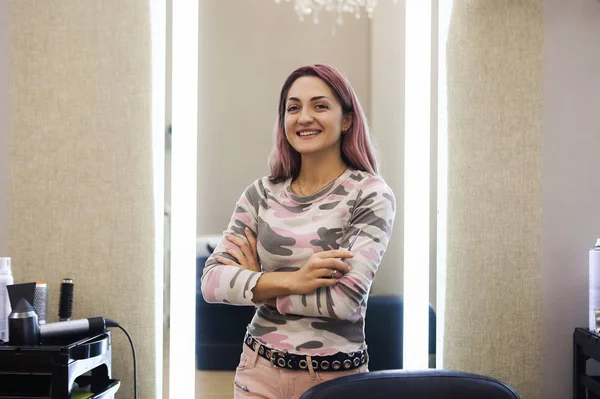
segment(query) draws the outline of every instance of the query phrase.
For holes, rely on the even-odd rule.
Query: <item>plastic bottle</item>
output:
[[[14,282],[11,272],[11,258],[7,257],[0,257],[0,340],[7,342],[9,341],[8,326],[8,317],[11,312],[11,308],[7,289],[7,285],[12,285]]]
[[[600,333],[600,239],[598,239],[594,247],[591,248],[589,252],[589,328],[593,333]]]

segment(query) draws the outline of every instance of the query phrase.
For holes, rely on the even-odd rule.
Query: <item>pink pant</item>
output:
[[[246,345],[243,345],[243,350],[234,381],[234,399],[254,398],[273,399],[297,399],[306,391],[312,387],[326,381],[344,376],[368,372],[368,363],[356,369],[345,371],[315,372],[311,367],[312,362],[308,360],[309,370],[294,370],[277,368]]]

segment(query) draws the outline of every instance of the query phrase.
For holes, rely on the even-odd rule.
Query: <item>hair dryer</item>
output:
[[[23,345],[37,345],[48,339],[52,339],[72,336],[91,335],[101,333],[109,327],[116,327],[119,325],[115,321],[101,317],[95,317],[62,322],[48,323],[40,326],[38,322],[38,317],[34,310],[33,306],[26,300],[23,297],[9,316],[9,340],[12,345],[22,346]]]

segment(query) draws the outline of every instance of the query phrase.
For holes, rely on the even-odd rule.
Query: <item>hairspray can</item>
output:
[[[600,333],[600,239],[598,239],[594,247],[591,248],[589,252],[589,329],[595,333]]]

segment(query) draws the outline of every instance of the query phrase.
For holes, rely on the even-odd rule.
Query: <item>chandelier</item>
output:
[[[372,18],[373,12],[377,4],[378,0],[294,0],[295,5],[294,8],[301,22],[304,18],[311,16],[314,23],[319,23],[319,16],[322,11],[336,13],[336,25],[340,26],[343,25],[343,18],[344,14],[353,14],[358,20],[361,16],[361,10],[364,9],[368,18]],[[275,0],[276,3],[281,3],[282,0]],[[293,0],[283,0],[289,2]],[[397,0],[393,1],[397,4]]]

